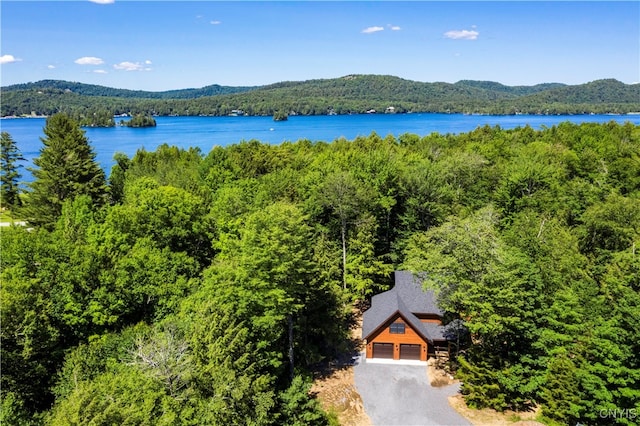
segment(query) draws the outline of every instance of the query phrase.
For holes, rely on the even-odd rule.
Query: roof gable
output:
[[[362,337],[367,339],[378,330],[395,315],[400,314],[411,326],[417,333],[427,340],[442,340],[442,326],[421,322],[415,314],[431,314],[442,316],[442,312],[435,303],[433,290],[424,291],[421,286],[421,281],[409,271],[395,271],[395,285],[391,290],[378,294],[372,298],[372,305],[363,315]]]
[[[432,340],[432,338],[425,333],[425,329],[422,322],[418,320],[415,316],[407,312],[403,312],[399,310],[391,314],[388,318],[383,321],[375,328],[369,332],[365,338],[371,337],[376,335],[398,319],[398,318],[402,318],[407,326],[414,330],[422,339],[427,340]],[[363,337],[365,336],[363,332]]]
[[[395,271],[394,275],[395,281],[395,286],[391,291],[395,291],[413,314],[435,314],[442,317],[443,313],[438,307],[435,302],[435,295],[433,290],[424,290],[422,287],[422,281],[410,271]]]

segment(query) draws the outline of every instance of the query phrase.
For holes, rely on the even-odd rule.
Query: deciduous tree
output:
[[[341,242],[342,244],[342,259],[343,289],[347,289],[347,231],[350,223],[359,213],[363,207],[365,196],[364,189],[356,179],[349,172],[337,172],[327,177],[319,189],[318,200],[335,214],[339,221]]]

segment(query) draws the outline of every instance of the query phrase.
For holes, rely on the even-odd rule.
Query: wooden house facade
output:
[[[363,315],[362,337],[366,343],[366,359],[379,358],[398,360],[412,360],[425,361],[431,357],[448,350],[448,343],[444,335],[444,328],[442,324],[442,312],[435,304],[433,291],[423,290],[421,282],[414,274],[408,271],[396,271],[394,275],[395,281],[394,287],[390,290],[377,295],[372,298],[371,306]]]

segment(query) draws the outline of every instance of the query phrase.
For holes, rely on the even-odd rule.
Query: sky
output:
[[[342,77],[351,74],[383,74],[424,82],[455,82],[463,79],[496,81],[508,85],[531,85],[548,82],[579,84],[603,78],[614,78],[626,83],[640,82],[640,1],[607,2],[479,1],[463,2],[399,1],[273,1],[142,1],[114,0],[55,1],[1,0],[0,5],[0,81],[2,86],[46,79],[68,80],[119,88],[157,91],[201,87],[208,85],[251,86],[280,82]]]

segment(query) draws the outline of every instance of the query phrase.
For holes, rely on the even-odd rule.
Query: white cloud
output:
[[[8,54],[0,56],[0,64],[6,64],[20,61],[20,59],[15,58],[13,55]]]
[[[458,40],[458,39],[471,40],[475,40],[478,38],[479,32],[472,30],[450,30],[452,31],[445,32],[444,35],[446,38]]]
[[[105,74],[109,73],[105,70],[101,69],[97,69],[93,71],[94,73],[101,74]]]
[[[210,21],[210,24],[213,25],[218,25],[222,23],[221,21],[217,20],[214,20]]]
[[[135,63],[127,61],[125,61],[118,64],[114,64],[113,67],[118,70],[133,71],[138,71],[142,70],[143,66],[139,63]]]
[[[53,65],[48,65],[47,68],[50,69],[54,69],[57,68]]]
[[[118,64],[114,64],[113,67],[114,69],[128,71],[151,71],[151,67],[145,67],[145,65],[151,65],[151,61],[147,60],[143,64],[139,62],[135,62],[125,61]]]
[[[384,29],[384,27],[376,26],[371,26],[373,27],[369,27],[362,30],[362,33],[368,34],[377,32],[385,30]]]
[[[388,24],[388,28],[393,31],[397,31],[401,30],[401,27],[400,26]]]
[[[89,0],[90,2],[98,4],[111,4],[115,3],[115,0]]]
[[[99,65],[104,64],[104,61],[100,58],[87,56],[89,57],[83,57],[79,58],[74,61],[76,64],[83,65]]]

